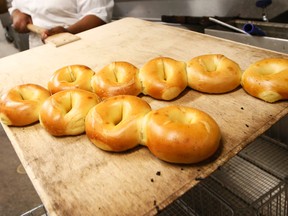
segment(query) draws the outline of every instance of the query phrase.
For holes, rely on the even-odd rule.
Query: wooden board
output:
[[[100,150],[90,143],[85,135],[61,138],[52,137],[38,124],[26,127],[8,127],[4,125],[4,128],[50,216],[59,215],[152,215],[170,203],[186,191],[197,184],[199,179],[206,177],[287,113],[288,102],[269,104],[248,95],[240,88],[228,94],[216,95],[203,94],[187,88],[178,99],[168,102],[158,101],[146,96],[142,98],[150,103],[153,110],[171,104],[179,104],[198,108],[210,114],[219,124],[222,132],[221,148],[213,161],[188,166],[174,165],[158,160],[144,147],[138,147],[126,153],[108,153]],[[84,64],[96,71],[113,61],[128,61],[139,68],[150,59],[160,56],[165,56],[184,61],[199,55],[211,53],[220,53],[238,62],[243,70],[256,61],[268,57],[287,57],[286,55],[241,44],[186,30],[131,18],[126,18],[80,34],[81,40],[56,48],[50,45],[46,45],[8,57],[0,59],[0,94],[14,86],[23,83],[37,83],[46,87],[49,78],[56,69],[71,64]]]

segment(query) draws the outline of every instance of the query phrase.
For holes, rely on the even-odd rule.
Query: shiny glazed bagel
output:
[[[73,89],[71,90],[66,90],[58,92],[49,97],[43,104],[40,110],[39,115],[40,124],[53,136],[58,136],[77,135],[81,134],[85,132],[85,118],[89,110],[94,106],[100,102],[99,97],[94,93],[87,91],[79,89]]]
[[[208,93],[225,93],[233,90],[239,86],[241,81],[242,72],[238,64],[225,56],[220,54],[206,54],[208,55],[203,55],[193,58],[187,62],[187,70],[188,86],[192,88],[201,92]]]
[[[170,100],[176,98],[187,86],[187,82],[186,65],[184,62],[175,60],[171,58],[165,57],[159,57],[149,61],[140,69],[139,76],[141,82],[142,88],[142,93],[150,96],[156,99],[166,100]]]
[[[95,106],[90,110],[86,117],[85,126],[86,134],[90,141],[94,144],[99,148],[103,150],[109,151],[118,152],[124,151],[132,148],[140,144],[141,139],[141,135],[140,131],[141,121],[144,115],[151,111],[150,105],[143,100],[136,96],[126,95],[121,95],[108,98]]]
[[[48,90],[53,94],[60,91],[64,90],[75,89],[81,89],[89,91],[92,91],[91,85],[90,83],[91,79],[95,72],[88,67],[84,65],[70,65],[61,68],[54,72],[52,76],[48,82]]]
[[[0,117],[2,122],[7,125],[16,126],[25,126],[37,122],[39,119],[39,111],[43,103],[50,95],[49,91],[43,87],[36,84],[22,84],[24,85],[19,85],[12,88],[7,92],[3,94],[0,100]]]
[[[92,88],[95,93],[102,98],[112,97],[118,95],[134,95],[136,96],[141,93],[141,85],[140,81],[138,77],[138,68],[131,64],[127,62],[113,62],[94,74],[92,78],[91,83]]]
[[[242,78],[241,84],[244,90],[249,94],[255,97],[271,103],[281,100],[288,99],[288,59],[267,58],[269,59],[264,59],[256,62],[250,65],[244,72]]]
[[[145,117],[142,122],[142,131],[143,137],[141,143],[147,146],[153,155],[166,162],[187,164],[200,162],[208,158],[214,154],[218,148],[221,137],[220,129],[214,119],[204,112],[194,108],[173,105],[170,106],[151,111]]]

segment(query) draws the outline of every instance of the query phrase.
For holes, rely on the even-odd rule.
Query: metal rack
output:
[[[48,216],[48,214],[43,204],[40,205],[28,211],[21,215],[22,216]]]
[[[288,146],[264,135],[258,138],[244,149],[236,156],[231,159],[224,165],[217,170],[162,211],[159,215],[163,216],[170,215],[223,216],[237,215],[242,216],[266,215],[269,216],[288,216]]]
[[[239,156],[261,168],[267,172],[277,177],[278,178],[283,180],[288,177],[288,145],[275,140],[267,136],[262,136],[255,140],[253,144],[249,145],[240,152]]]

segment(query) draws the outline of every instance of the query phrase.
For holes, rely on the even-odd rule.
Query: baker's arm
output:
[[[43,40],[49,36],[59,33],[64,32],[68,32],[74,34],[76,34],[93,28],[102,25],[106,23],[101,19],[94,15],[87,15],[74,24],[70,26],[67,28],[61,27],[63,26],[58,26],[50,29],[44,32],[41,37],[42,39]]]
[[[27,24],[30,23],[32,23],[32,20],[30,15],[24,13],[17,9],[15,9],[11,14],[12,21],[12,25],[15,30],[20,33],[27,33],[30,31],[27,28]]]

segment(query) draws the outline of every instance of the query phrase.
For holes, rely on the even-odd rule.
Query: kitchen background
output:
[[[253,143],[252,143],[230,162],[205,181],[178,200],[165,211],[162,214],[170,215],[176,212],[182,212],[181,215],[213,215],[213,208],[217,210],[219,215],[237,215],[237,211],[233,203],[227,201],[227,199],[236,200],[238,205],[242,204],[241,208],[247,210],[247,215],[250,215],[250,208],[252,205],[256,216],[257,210],[269,207],[271,211],[267,215],[287,215],[288,203],[288,192],[286,180],[288,173],[288,139],[287,134],[288,122],[287,117],[284,117],[267,132]],[[152,21],[161,22],[162,15],[171,16],[183,16],[200,17],[211,16],[224,18],[227,17],[235,17],[254,20],[262,20],[264,12],[267,16],[268,20],[274,20],[280,16],[282,23],[288,23],[288,16],[286,15],[288,8],[288,0],[273,0],[271,5],[264,9],[256,6],[256,0],[175,0],[115,0],[114,15],[114,20],[126,17],[135,17]],[[14,151],[10,142],[1,127],[0,134],[0,215],[6,216],[15,215],[19,215],[41,205],[41,201],[33,187]],[[8,13],[1,13],[0,18],[3,26],[0,25],[0,58],[16,53],[23,50],[27,49],[26,35],[17,35],[10,27],[10,22]],[[251,179],[247,182],[247,173],[251,175],[254,173],[266,179],[258,181]],[[206,208],[206,213],[200,208],[203,203],[210,203],[212,208]],[[7,31],[14,36],[14,43],[9,42],[9,38],[7,38]],[[287,52],[286,45],[283,45],[279,51]],[[231,172],[232,169],[239,172],[240,177]],[[245,166],[246,172],[242,176],[241,172]],[[264,200],[266,203],[259,206],[259,202]],[[284,34],[288,34],[287,29],[283,28]],[[238,182],[233,181],[234,177],[238,178]],[[193,26],[184,27],[193,29]],[[260,193],[255,195],[255,190]],[[192,198],[197,197],[197,202]],[[281,41],[282,44],[288,41]],[[228,178],[223,178],[224,174]],[[230,192],[234,190],[234,194]]]
[[[256,2],[259,0],[243,0],[239,1],[235,0],[135,0],[115,0],[116,3],[114,11],[114,17],[116,18],[129,16],[155,20],[161,19],[161,15],[170,15],[193,16],[214,16],[229,17],[238,16],[244,18],[262,18],[262,8],[256,7]],[[268,17],[274,17],[284,12],[288,9],[288,0],[272,0],[272,4],[267,7]]]

